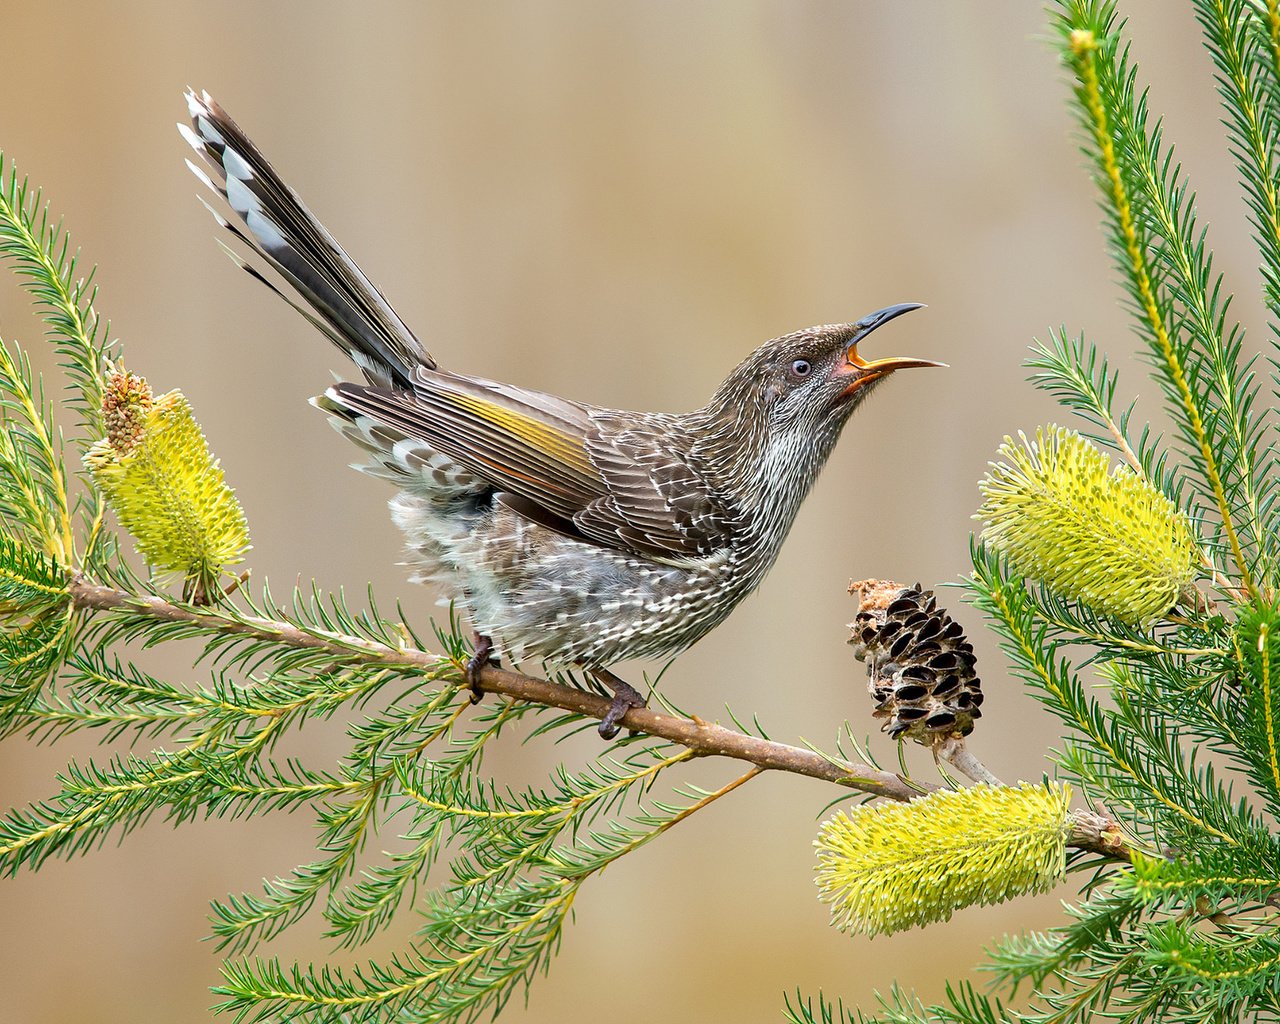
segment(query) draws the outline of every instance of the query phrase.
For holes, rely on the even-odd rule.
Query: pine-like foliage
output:
[[[1280,625],[1275,422],[1258,357],[1248,355],[1197,217],[1193,193],[1138,80],[1138,68],[1114,4],[1100,0],[1057,0],[1050,13],[1073,92],[1083,151],[1093,169],[1110,249],[1141,346],[1175,429],[1164,438],[1139,425],[1134,405],[1117,409],[1118,376],[1094,345],[1061,332],[1032,348],[1032,381],[1080,416],[1092,442],[1115,453],[1116,468],[1083,438],[1059,429],[1005,445],[983,486],[986,529],[973,550],[972,599],[989,617],[1016,674],[1064,727],[1065,741],[1054,755],[1059,776],[1113,816],[1127,837],[1128,863],[1068,861],[1096,871],[1086,898],[1068,908],[1069,921],[1048,932],[1003,940],[989,956],[999,999],[956,985],[931,1006],[895,987],[872,1018],[821,1001],[791,1004],[791,1020],[806,1024],[845,1021],[1070,1024],[1104,1019],[1131,1022],[1239,1022],[1280,1020],[1280,835],[1275,826],[1280,807]],[[1280,300],[1280,5],[1273,0],[1191,0],[1217,73],[1227,135],[1257,245],[1274,352]],[[1270,357],[1272,384],[1280,383],[1280,362]]]
[[[430,630],[313,586],[278,602],[265,582],[217,579],[247,548],[247,527],[187,406],[113,375],[115,352],[62,226],[49,219],[42,197],[0,160],[0,256],[27,286],[67,376],[69,422],[60,422],[22,347],[0,339],[0,737],[95,734],[107,748],[101,757],[69,764],[46,799],[0,814],[0,876],[90,851],[149,823],[281,813],[309,814],[317,825],[315,856],[250,891],[214,902],[211,931],[226,956],[216,1007],[235,1022],[466,1022],[497,1014],[553,960],[583,886],[605,868],[768,769],[785,769],[904,804],[837,812],[821,833],[819,881],[840,925],[877,933],[946,918],[956,908],[1043,889],[1067,871],[1093,872],[1060,928],[1002,941],[989,955],[996,992],[953,984],[936,1006],[893,986],[873,1018],[821,997],[788,999],[785,1016],[796,1024],[852,1024],[865,1021],[1061,1024],[1280,1020],[1280,699],[1280,563],[1274,423],[1260,358],[1247,355],[1184,177],[1140,86],[1122,23],[1103,0],[1059,0],[1051,13],[1116,267],[1172,431],[1159,437],[1117,401],[1118,375],[1090,342],[1058,332],[1032,349],[1032,381],[1080,417],[1085,435],[1060,430],[1003,451],[985,486],[990,533],[973,546],[972,600],[990,619],[1016,676],[1064,727],[1053,781],[1015,788],[983,784],[954,793],[835,754],[772,742],[757,725],[726,729],[666,707],[639,733],[537,783],[500,787],[483,767],[487,750],[510,737],[551,744],[592,725],[581,679],[542,680],[484,669],[492,693],[473,706],[463,670],[471,653],[458,622]],[[1189,0],[1202,22],[1262,267],[1262,293],[1277,337],[1280,308],[1280,0]],[[895,623],[894,665],[928,665],[935,693],[949,694],[958,638],[930,601],[864,625],[864,648]],[[342,963],[309,964],[252,954],[308,915],[321,919]],[[291,730],[331,717],[345,728],[345,753],[327,764],[281,756],[279,740]],[[939,720],[929,748],[972,779],[985,776],[965,744],[976,713]],[[713,792],[694,788],[685,772],[698,755],[733,756],[752,765]],[[424,924],[403,950],[373,963],[357,949],[413,909]],[[184,683],[148,671],[147,649],[173,642],[198,655]],[[963,682],[978,693],[968,647]],[[1073,790],[1092,808],[1067,808]]]

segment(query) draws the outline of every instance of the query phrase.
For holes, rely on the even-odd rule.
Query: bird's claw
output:
[[[617,736],[621,729],[621,721],[630,710],[645,706],[644,700],[633,690],[631,694],[620,693],[614,696],[609,708],[599,725],[598,730],[600,737],[606,740],[610,740]]]
[[[631,709],[645,707],[647,702],[643,696],[626,682],[607,670],[600,669],[592,671],[595,677],[613,690],[613,699],[598,728],[598,732],[602,739],[610,740],[617,736],[621,727],[621,721]]]
[[[498,665],[498,659],[492,655],[493,647],[492,638],[476,633],[474,654],[467,660],[465,667],[465,676],[470,692],[470,699],[472,706],[480,703],[483,698],[483,691],[481,687],[481,674],[485,666],[489,664]]]
[[[480,674],[488,658],[482,660],[478,655],[474,655],[466,661],[465,676],[470,693],[470,701],[473,706],[480,703],[483,698],[483,692],[480,686]]]

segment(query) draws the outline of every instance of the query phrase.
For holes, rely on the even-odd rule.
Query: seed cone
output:
[[[882,580],[862,580],[851,584],[849,590],[858,596],[859,608],[851,627],[850,643],[856,657],[868,665],[868,691],[877,704],[873,716],[884,720],[881,729],[894,739],[909,738],[929,747],[949,737],[966,736],[972,732],[983,700],[974,652],[959,623],[938,607],[933,591]]]

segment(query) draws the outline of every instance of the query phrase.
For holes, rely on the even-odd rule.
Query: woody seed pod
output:
[[[877,704],[872,715],[883,720],[881,728],[892,738],[909,738],[930,747],[944,739],[971,734],[983,700],[974,652],[959,623],[938,607],[933,591],[882,580],[863,580],[850,584],[850,592],[859,595],[859,609],[850,628],[855,657],[867,663],[869,692]]]

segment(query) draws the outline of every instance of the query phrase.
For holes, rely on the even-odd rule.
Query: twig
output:
[[[229,597],[249,580],[251,571],[247,569],[233,578],[223,589],[222,593],[223,597]]]
[[[1072,830],[1068,845],[1074,848],[1130,862],[1132,853],[1121,826],[1113,819],[1095,811],[1075,811],[1072,816]]]
[[[934,749],[935,758],[945,761],[974,782],[980,782],[995,786],[1004,785],[973,753],[969,751],[963,738],[948,738],[937,745]]]
[[[702,809],[760,775],[765,770],[758,766],[754,766],[746,772],[715,791],[707,793],[697,801],[665,821],[651,832],[643,835],[629,844],[607,862],[591,869],[582,876],[584,878],[600,870],[640,845],[646,844],[675,825],[685,820]]]
[[[907,781],[902,776],[853,762],[842,762],[810,750],[756,737],[699,719],[687,719],[644,708],[632,709],[621,721],[626,728],[678,743],[701,756],[717,755],[747,761],[763,769],[782,770],[845,785],[878,796],[905,801],[935,787]],[[369,640],[320,630],[305,630],[293,624],[256,616],[245,616],[214,608],[197,610],[153,596],[137,595],[80,579],[73,581],[69,589],[76,608],[139,614],[167,622],[186,622],[232,634],[250,636],[392,667],[436,671],[450,659],[408,646],[395,648]],[[490,666],[481,670],[480,691],[562,709],[596,719],[604,718],[611,700],[596,693]]]
[[[807,749],[754,736],[696,718],[682,718],[643,707],[630,710],[622,720],[623,727],[681,745],[699,756],[721,756],[749,762],[761,770],[777,770],[823,780],[878,797],[906,801],[940,788],[935,784],[915,781],[862,763],[844,761]],[[228,634],[248,636],[394,668],[437,672],[449,659],[409,646],[393,647],[370,640],[322,630],[307,630],[291,623],[214,608],[198,609],[171,603],[158,596],[136,595],[77,577],[68,588],[76,609],[143,615],[160,621],[189,623]],[[479,690],[602,720],[612,701],[596,693],[490,666],[481,670]],[[1070,844],[1127,860],[1123,845],[1099,848],[1102,827],[1095,822]]]

